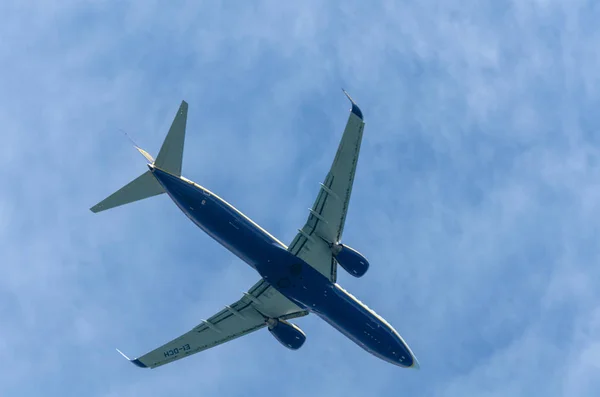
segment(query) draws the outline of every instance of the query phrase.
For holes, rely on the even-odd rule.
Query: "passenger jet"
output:
[[[320,185],[319,191],[306,221],[288,247],[218,195],[181,175],[188,106],[186,102],[182,102],[156,159],[141,148],[135,147],[147,160],[148,171],[93,207],[91,211],[95,213],[150,197],[166,193],[189,219],[210,236],[257,271],[261,278],[240,299],[224,308],[183,335],[135,359],[130,359],[119,351],[126,358],[139,367],[154,368],[189,356],[266,327],[279,342],[289,349],[296,350],[304,344],[306,337],[302,330],[288,320],[314,313],[368,352],[390,363],[407,368],[419,368],[418,361],[407,344],[391,325],[336,283],[338,264],[353,277],[361,277],[368,271],[369,263],[363,255],[341,242],[342,235],[352,189],[364,128],[363,114],[351,97],[344,91],[351,103],[350,115],[330,171]]]

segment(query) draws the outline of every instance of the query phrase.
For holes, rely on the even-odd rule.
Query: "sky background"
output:
[[[600,232],[600,54],[600,5],[596,1],[527,0],[379,1],[159,1],[5,0],[0,3],[0,172],[3,180],[0,201],[0,396],[249,396],[279,393],[289,396],[600,396]],[[132,357],[140,355],[183,333],[239,297],[259,279],[255,272],[195,227],[165,195],[94,215],[88,208],[145,171],[144,161],[119,130],[124,130],[155,156],[182,99],[190,104],[183,175],[216,192],[287,244],[303,222],[333,159],[350,107],[340,88],[346,88],[362,108],[367,123],[343,241],[368,256],[372,267],[363,279],[354,279],[340,270],[338,282],[389,321],[409,343],[422,365],[421,371],[405,370],[376,359],[313,315],[295,321],[309,337],[300,351],[286,350],[265,330],[154,370],[140,370],[115,352],[116,346]]]

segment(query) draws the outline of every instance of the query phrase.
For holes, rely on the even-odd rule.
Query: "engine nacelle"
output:
[[[299,349],[304,343],[307,337],[299,327],[284,320],[270,319],[267,322],[269,331],[281,344],[290,349],[295,350]]]
[[[351,275],[358,278],[362,277],[367,271],[369,267],[369,263],[363,255],[351,248],[342,244],[335,244],[332,249],[335,258],[339,265]]]

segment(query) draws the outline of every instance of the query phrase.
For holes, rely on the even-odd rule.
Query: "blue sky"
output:
[[[600,117],[599,5],[591,1],[421,1],[343,2],[74,1],[6,1],[0,5],[0,123],[1,127],[0,162],[4,182],[0,202],[0,355],[0,396],[262,395],[284,389],[286,395],[381,396],[413,395],[426,396],[597,396],[600,392],[599,220],[600,216]],[[339,88],[345,87],[362,107],[367,125],[343,240],[369,257],[372,268],[362,280],[340,273],[339,283],[387,319],[404,337],[420,360],[422,371],[403,370],[372,357],[319,319],[310,315],[296,322],[309,336],[303,348],[292,353],[264,331],[155,370],[141,370],[123,360],[113,348],[138,356],[186,331],[238,297],[258,279],[255,272],[201,232],[164,196],[94,215],[88,208],[144,171],[144,162],[118,130],[124,130],[155,155],[182,98],[190,104],[183,175],[217,192],[287,244],[303,221],[333,158],[350,107]]]

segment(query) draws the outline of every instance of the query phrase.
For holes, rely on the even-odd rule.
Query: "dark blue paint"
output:
[[[335,258],[338,263],[351,275],[358,278],[362,277],[366,273],[369,268],[369,263],[367,259],[361,254],[355,250],[347,246],[341,244],[335,247],[340,250],[335,254]]]
[[[367,351],[384,360],[399,366],[410,367],[414,364],[414,359],[408,347],[393,328],[312,267],[287,251],[286,247],[227,203],[210,192],[178,177],[156,168],[151,167],[153,174],[180,209],[199,227],[209,235],[255,269],[268,282],[290,300],[320,317]]]
[[[283,345],[288,348],[292,350],[297,350],[304,344],[306,337],[303,331],[295,325],[283,320],[275,320],[273,325],[269,325],[268,329],[273,336]]]
[[[342,90],[346,96],[350,101],[352,105],[352,107],[351,112],[361,119],[362,120],[363,120],[363,116],[362,112],[358,106],[350,96],[343,88]]]
[[[132,363],[141,368],[146,368],[148,367],[144,364],[138,359],[133,359],[135,360],[131,360]]]
[[[351,112],[353,113],[362,120],[363,120],[363,116],[362,112],[358,106],[354,103],[352,103],[352,108]]]

